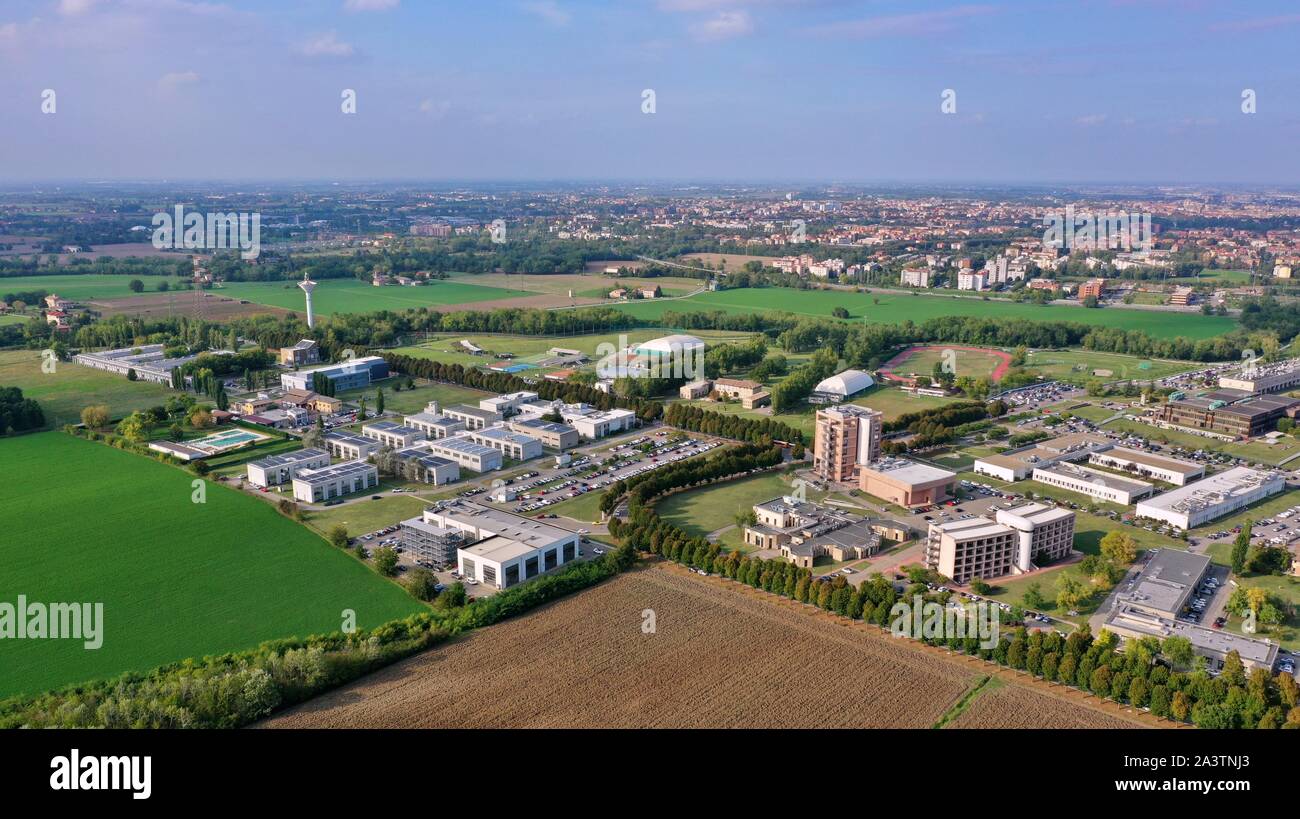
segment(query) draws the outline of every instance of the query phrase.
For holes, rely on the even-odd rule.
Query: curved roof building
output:
[[[847,398],[874,386],[875,382],[871,375],[863,371],[850,369],[830,377],[820,382],[815,388],[815,392],[837,395]]]

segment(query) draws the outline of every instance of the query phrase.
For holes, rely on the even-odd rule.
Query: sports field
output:
[[[131,382],[122,376],[68,362],[57,362],[53,373],[42,372],[40,351],[30,350],[0,350],[0,386],[15,386],[22,389],[24,396],[38,400],[45,414],[48,427],[56,428],[68,423],[79,423],[81,409],[92,404],[107,404],[112,418],[124,417],[132,411],[162,404],[173,391],[161,385],[143,381]]]
[[[1105,381],[1160,379],[1177,373],[1195,370],[1204,366],[1193,362],[1142,359],[1134,356],[1078,349],[1080,350],[1035,350],[1028,353],[1025,368],[1048,379],[1063,380],[1081,384],[1095,378]]]
[[[494,355],[501,353],[513,354],[520,362],[532,362],[546,357],[552,347],[577,350],[594,359],[597,355],[606,355],[624,345],[633,345],[671,334],[673,330],[637,328],[618,332],[565,336],[494,335],[490,334],[478,335],[445,334],[432,337],[416,346],[398,348],[392,351],[397,354],[429,359],[446,363],[458,363],[464,366],[486,366],[498,362]],[[691,331],[693,335],[705,341],[707,345],[748,340],[754,334],[720,331]],[[480,355],[472,355],[459,343],[465,339],[487,352]]]
[[[918,375],[931,376],[937,364],[949,369],[958,377],[987,378],[993,381],[1000,380],[1009,368],[1012,356],[999,350],[951,345],[910,347],[885,363],[885,369],[897,375]]]
[[[307,529],[278,514],[272,506],[215,483],[206,483],[206,503],[192,503],[192,475],[140,456],[54,431],[0,441],[0,459],[22,479],[0,483],[0,562],[5,567],[0,602],[15,604],[20,593],[31,603],[103,603],[102,647],[88,651],[79,640],[0,639],[0,696],[38,691],[193,657],[247,648],[269,639],[338,631],[344,609],[354,610],[360,628],[419,612],[422,606],[397,587]]]
[[[842,290],[798,290],[787,288],[755,288],[705,292],[688,299],[631,303],[616,307],[644,319],[658,318],[665,312],[721,311],[731,314],[746,314],[762,311],[787,311],[804,315],[831,317],[835,307],[846,307],[852,318],[871,323],[901,323],[909,319],[919,323],[930,319],[951,316],[974,316],[1002,320],[1065,321],[1108,327],[1143,330],[1157,338],[1187,337],[1192,339],[1209,338],[1234,329],[1237,325],[1232,318],[1194,314],[1131,310],[1115,308],[1089,309],[1059,305],[1018,304],[1007,300],[886,293],[858,293]]]
[[[452,281],[435,281],[419,286],[388,286],[378,287],[352,279],[329,279],[318,282],[313,294],[313,309],[316,314],[359,313],[387,310],[396,311],[424,306],[455,305],[534,295],[526,291],[489,287]],[[211,291],[224,296],[297,311],[305,311],[304,293],[292,282],[231,282]]]

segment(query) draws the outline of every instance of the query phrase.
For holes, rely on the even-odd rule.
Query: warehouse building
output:
[[[344,430],[336,430],[325,433],[322,439],[323,445],[334,458],[342,460],[362,460],[378,452],[381,446],[380,441]]]
[[[457,550],[457,566],[462,575],[499,589],[505,589],[571,562],[579,556],[581,535],[507,512],[458,499],[437,504],[424,512],[423,522],[444,529],[462,532],[466,543]]]
[[[580,437],[578,432],[574,427],[564,424],[545,421],[538,418],[507,420],[506,425],[511,431],[537,439],[545,446],[560,451],[575,447],[580,443]]]
[[[1126,506],[1154,493],[1155,488],[1152,484],[1123,477],[1071,463],[1059,463],[1052,466],[1034,469],[1032,476],[1033,481],[1083,494],[1108,502]]]
[[[470,438],[468,433],[463,432],[447,438],[424,442],[424,446],[434,455],[453,461],[462,467],[479,473],[500,469],[503,462],[502,453],[494,448],[483,445]]]
[[[493,426],[482,430],[466,432],[467,437],[477,443],[495,449],[503,455],[516,461],[525,461],[541,456],[543,451],[541,441],[530,436],[514,432],[503,426]]]
[[[300,470],[292,480],[293,493],[296,500],[307,503],[318,503],[376,488],[378,484],[378,473],[375,466],[365,461],[355,460],[311,470]]]
[[[389,377],[389,366],[383,358],[375,356],[354,359],[338,364],[281,374],[281,386],[287,390],[307,390],[313,388],[315,375],[319,373],[330,380],[334,392],[367,387],[373,382]]]
[[[909,507],[930,505],[947,499],[951,494],[956,478],[956,473],[901,458],[885,458],[860,467],[860,489],[869,494],[900,506]]]
[[[1162,494],[1138,504],[1135,511],[1138,516],[1165,522],[1185,530],[1200,526],[1284,490],[1285,482],[1280,473],[1236,467]]]
[[[421,430],[391,421],[378,421],[362,426],[362,436],[378,441],[383,445],[396,449],[409,447],[424,439],[425,435]]]
[[[247,481],[257,487],[267,487],[280,485],[292,480],[301,469],[320,469],[330,464],[330,454],[322,449],[307,448],[281,455],[277,455],[247,463]]]
[[[1292,389],[1300,385],[1300,359],[1291,359],[1286,361],[1265,365],[1257,365],[1239,370],[1227,376],[1220,376],[1218,383],[1219,388],[1237,390],[1249,393],[1274,393]]]

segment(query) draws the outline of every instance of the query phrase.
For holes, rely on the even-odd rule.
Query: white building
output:
[[[520,405],[537,400],[539,396],[536,392],[522,391],[479,400],[479,408],[486,411],[496,413],[505,418],[517,413]]]
[[[867,390],[875,384],[874,379],[865,371],[850,369],[825,379],[815,386],[813,393],[831,395],[841,399],[846,399]]]
[[[409,447],[425,438],[425,434],[417,428],[392,421],[378,421],[362,426],[362,436],[379,441],[383,445],[396,449]]]
[[[405,426],[418,430],[428,439],[437,439],[444,438],[466,429],[465,422],[436,413],[431,413],[426,411],[407,416],[402,420]]]
[[[321,449],[307,448],[281,455],[277,455],[247,463],[247,481],[258,487],[277,486],[293,479],[303,469],[319,469],[329,465],[331,459],[327,451]]]
[[[296,500],[307,503],[318,503],[374,488],[378,485],[378,471],[374,465],[364,461],[356,460],[337,464],[314,470],[300,470],[292,480],[293,493]]]
[[[457,481],[460,476],[459,466],[456,462],[432,454],[422,443],[395,451],[403,477],[411,481],[443,485]]]
[[[504,419],[501,413],[476,407],[471,407],[467,405],[455,405],[445,409],[443,414],[451,419],[463,422],[468,430],[478,430],[499,423]]]
[[[597,440],[618,432],[633,428],[636,418],[635,413],[628,410],[617,408],[603,411],[584,403],[566,404],[559,400],[548,402],[539,401],[523,404],[519,407],[521,416],[525,418],[537,418],[557,412],[561,417],[564,423],[576,429],[580,437],[587,440]]]
[[[322,440],[324,446],[334,458],[342,460],[359,460],[364,459],[376,453],[382,445],[378,440],[344,430],[336,430],[325,433]]]
[[[982,271],[976,271],[969,269],[962,269],[958,275],[958,289],[965,291],[981,291],[988,288],[988,280],[986,274]]]
[[[1154,486],[1149,483],[1122,477],[1076,464],[1062,462],[1051,466],[1034,469],[1032,475],[1034,481],[1080,493],[1105,501],[1121,505],[1129,505],[1154,493]]]
[[[503,461],[502,452],[479,443],[470,438],[468,433],[460,433],[451,437],[425,442],[424,446],[434,455],[456,462],[460,467],[481,473],[501,468]]]
[[[457,562],[460,573],[466,577],[500,589],[508,588],[575,560],[579,555],[581,535],[507,512],[460,500],[436,504],[424,512],[424,522],[446,530],[460,530],[468,544],[457,549]]]
[[[519,461],[524,461],[541,456],[543,449],[541,441],[533,437],[512,431],[502,426],[495,426],[480,430],[466,433],[469,438],[477,443],[494,449],[500,452],[506,457]]]
[[[126,376],[133,370],[138,380],[147,381],[171,386],[172,370],[196,359],[198,356],[187,356],[169,359],[165,357],[163,343],[134,347],[84,353],[74,356],[73,361],[78,364]]]
[[[1037,564],[1056,561],[1069,555],[1073,548],[1076,517],[1074,512],[1064,508],[1031,503],[1023,506],[997,511],[995,518],[997,523],[1007,526],[1016,531],[1018,539],[1015,567],[1018,571],[1030,571]]]
[[[1106,450],[1093,453],[1089,456],[1089,462],[1094,465],[1132,473],[1141,477],[1147,477],[1177,486],[1183,486],[1204,476],[1205,472],[1204,466],[1191,461],[1157,455],[1123,447],[1113,447]]]
[[[1136,511],[1137,516],[1163,521],[1185,530],[1197,527],[1284,490],[1285,482],[1281,474],[1275,472],[1256,470],[1245,467],[1237,467],[1178,488],[1137,504]]]
[[[930,270],[926,267],[919,268],[904,268],[901,275],[901,282],[903,285],[921,288],[928,288],[930,285]]]

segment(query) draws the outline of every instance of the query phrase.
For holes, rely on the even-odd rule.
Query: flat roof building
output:
[[[247,464],[247,480],[255,486],[264,487],[276,486],[292,480],[301,469],[321,469],[330,463],[329,453],[322,449],[306,448],[297,451],[260,459]]]
[[[1236,467],[1138,503],[1135,511],[1138,516],[1163,521],[1185,530],[1197,527],[1284,490],[1285,482],[1281,474],[1242,467]]]
[[[395,452],[401,474],[407,481],[445,485],[459,480],[460,472],[458,463],[431,453],[422,443],[410,447],[399,449]]]
[[[1300,359],[1290,359],[1282,362],[1245,368],[1219,378],[1218,384],[1221,388],[1236,389],[1251,393],[1271,393],[1284,391],[1300,385]]]
[[[862,491],[900,506],[909,507],[929,505],[946,499],[950,496],[956,477],[956,473],[901,458],[885,458],[860,468],[860,487]]]
[[[403,425],[421,431],[427,439],[445,438],[457,432],[466,430],[465,422],[434,412],[425,411],[406,416],[403,421]]]
[[[530,402],[538,399],[538,393],[527,391],[520,391],[479,400],[479,408],[483,410],[496,413],[505,418],[517,413],[518,407],[524,403]]]
[[[578,446],[580,442],[580,436],[577,430],[570,425],[545,421],[538,418],[511,419],[505,424],[511,431],[534,438],[541,442],[544,446],[561,451]]]
[[[924,564],[957,584],[963,585],[975,578],[992,578],[1011,573],[1019,550],[1019,534],[1009,526],[1001,524],[984,517],[975,517],[970,519],[930,524],[925,545]]]
[[[134,369],[137,379],[170,386],[173,370],[197,359],[197,354],[171,358],[165,357],[164,344],[150,344],[118,349],[83,353],[74,356],[73,361],[78,364],[126,376]]]
[[[355,460],[364,459],[377,452],[382,445],[378,440],[344,430],[335,430],[325,433],[322,439],[322,444],[334,458],[342,460]]]
[[[383,445],[396,449],[408,447],[426,438],[424,432],[411,426],[391,421],[384,420],[370,423],[362,426],[362,436],[379,441]]]
[[[281,386],[287,390],[313,388],[314,376],[318,373],[330,380],[334,390],[346,390],[367,387],[370,383],[389,377],[389,368],[387,363],[382,357],[370,356],[357,358],[342,363],[281,374]]]
[[[1127,472],[1136,477],[1152,479],[1177,486],[1182,486],[1204,476],[1206,467],[1194,462],[1150,453],[1123,447],[1112,447],[1103,451],[1092,452],[1089,456],[1089,463],[1093,465]]]
[[[502,453],[496,449],[479,443],[469,437],[469,433],[463,432],[447,438],[424,442],[424,446],[433,454],[456,462],[461,467],[480,473],[500,469],[503,462]]]
[[[1273,429],[1280,418],[1294,415],[1300,404],[1300,399],[1263,394],[1238,397],[1235,390],[1226,388],[1217,394],[1171,399],[1159,409],[1156,419],[1159,424],[1226,439],[1258,436]]]
[[[417,562],[443,566],[455,564],[457,556],[457,551],[465,542],[464,534],[460,530],[441,527],[427,522],[422,518],[417,517],[401,521],[398,525],[403,546],[412,553]]]
[[[504,426],[493,426],[483,429],[464,433],[473,441],[501,452],[504,456],[517,461],[526,461],[542,456],[543,449],[541,441],[534,437],[514,432]]]
[[[291,346],[279,348],[278,359],[280,364],[288,366],[300,366],[320,363],[320,347],[313,339],[303,339]]]
[[[815,418],[813,473],[826,480],[837,482],[857,481],[863,465],[875,460],[879,453],[883,424],[883,413],[864,407],[848,404],[817,410]]]
[[[1112,447],[1112,443],[1104,437],[1086,434],[1070,434],[1003,452],[978,458],[973,463],[971,471],[1009,482],[1022,480],[1030,476],[1035,469],[1050,466],[1058,463],[1078,461],[1089,457],[1091,453]]]
[[[1033,469],[1032,477],[1033,481],[1083,494],[1108,502],[1126,506],[1154,493],[1155,488],[1152,484],[1127,478],[1076,464],[1063,462],[1050,466]]]
[[[375,466],[365,461],[358,460],[336,464],[318,469],[301,469],[292,480],[293,493],[296,500],[307,503],[319,503],[374,488],[378,485],[378,472]]]
[[[434,505],[423,513],[424,522],[445,529],[457,530],[463,534],[467,544],[457,550],[458,570],[465,576],[500,589],[505,589],[559,567],[577,558],[581,536],[573,532],[496,509],[458,499]]]
[[[444,409],[443,414],[451,419],[463,422],[468,430],[472,431],[481,429],[503,421],[502,413],[461,404],[448,407]]]

